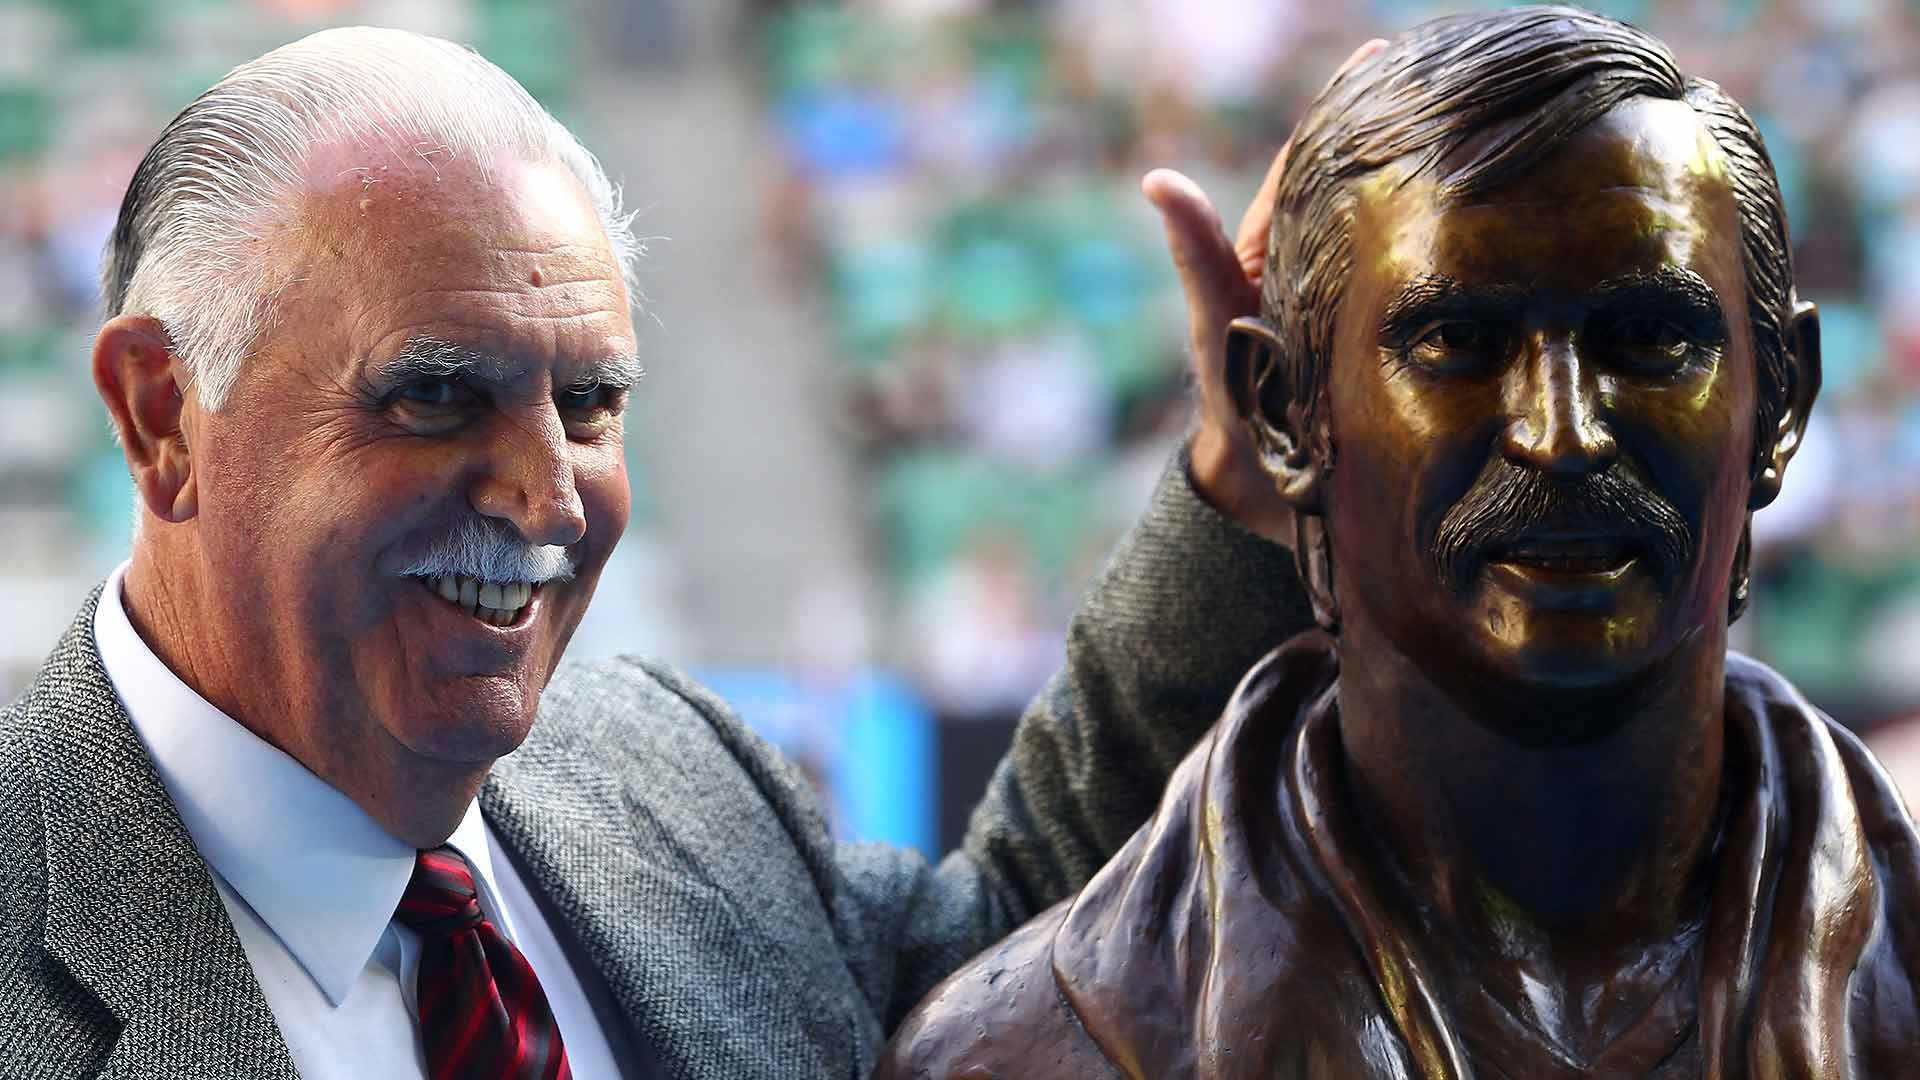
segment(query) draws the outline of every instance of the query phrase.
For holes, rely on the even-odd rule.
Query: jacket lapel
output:
[[[101,662],[91,627],[100,592],[97,588],[57,647],[26,705],[46,839],[46,950],[117,1017],[124,1026],[104,1075],[134,1077],[190,1075],[296,1078],[293,1063],[203,862],[132,727]]]
[[[718,988],[703,980],[740,942],[731,938],[728,900],[689,876],[669,845],[637,842],[610,791],[551,785],[533,771],[496,767],[482,794],[482,809],[497,832],[544,894],[558,923],[553,929],[590,961],[626,1025],[626,1042],[663,1077],[745,1077],[751,1052],[729,1068],[716,1060],[718,1047],[739,1019],[716,1011]]]
[[[748,1080],[755,1077],[847,1075],[853,1068],[847,1049],[851,1031],[829,1000],[807,1010],[807,1025],[768,1023],[793,1011],[795,995],[809,995],[808,973],[795,968],[782,944],[739,909],[736,895],[716,882],[687,837],[672,827],[675,806],[700,805],[700,793],[678,790],[676,777],[685,770],[657,757],[665,751],[630,743],[621,749],[623,775],[616,775],[595,748],[561,733],[574,725],[547,706],[565,708],[568,695],[557,678],[528,743],[496,765],[481,795],[481,807],[498,835],[546,897],[563,940],[570,936],[596,969],[628,1028],[625,1034],[647,1066],[638,1073],[689,1080]]]

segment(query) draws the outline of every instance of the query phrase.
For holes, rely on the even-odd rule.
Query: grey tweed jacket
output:
[[[957,851],[933,867],[911,851],[834,842],[806,782],[713,696],[667,667],[640,659],[564,666],[546,690],[532,736],[494,769],[481,795],[483,812],[538,895],[602,1009],[602,1019],[636,1075],[724,1079],[866,1076],[887,1036],[924,992],[963,961],[1084,882],[1150,813],[1168,772],[1219,711],[1242,671],[1307,620],[1288,557],[1200,505],[1177,466],[1089,594],[1070,629],[1069,662],[1031,707]],[[0,1078],[295,1077],[289,1054],[210,878],[104,672],[91,630],[96,591],[25,693],[0,713]]]

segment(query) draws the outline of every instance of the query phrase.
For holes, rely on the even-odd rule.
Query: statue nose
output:
[[[1604,419],[1597,376],[1566,343],[1541,340],[1530,351],[1526,362],[1515,373],[1509,391],[1509,421],[1502,438],[1502,451],[1510,460],[1561,478],[1605,471],[1617,457],[1618,447]]]

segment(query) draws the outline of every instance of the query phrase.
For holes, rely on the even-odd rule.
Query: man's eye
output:
[[[450,379],[430,379],[406,384],[395,392],[396,397],[411,404],[432,407],[443,407],[452,405],[464,399],[469,392],[458,381]]]
[[[598,383],[564,388],[557,396],[557,404],[563,408],[576,411],[591,411],[608,409],[612,407],[615,391]]]

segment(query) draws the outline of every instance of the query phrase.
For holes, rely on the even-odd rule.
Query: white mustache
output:
[[[576,569],[566,547],[528,544],[510,529],[485,519],[467,518],[450,533],[433,541],[425,553],[396,570],[401,576],[424,577],[459,575],[486,581],[540,583],[573,578]]]

